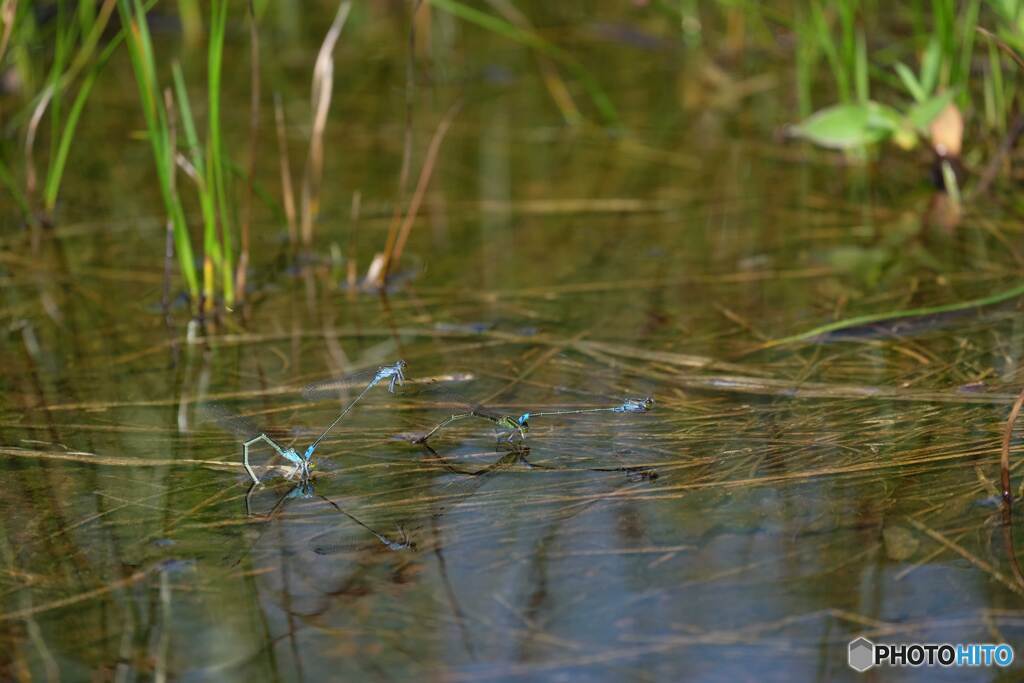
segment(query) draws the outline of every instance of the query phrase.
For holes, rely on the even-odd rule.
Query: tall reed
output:
[[[129,29],[127,45],[134,72],[165,209],[173,226],[174,239],[179,265],[194,303],[198,300],[200,289],[193,256],[192,246],[182,202],[174,187],[175,151],[156,73],[156,63],[144,8],[140,0],[117,0],[122,24]]]

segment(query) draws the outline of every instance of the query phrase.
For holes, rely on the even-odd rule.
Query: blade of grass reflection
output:
[[[51,539],[114,514],[128,508],[153,500],[166,498],[171,493],[177,494],[221,484],[216,481],[204,481],[188,486],[176,487],[172,490],[161,490],[154,494],[134,500],[124,500],[120,505],[92,514],[73,523],[61,530],[50,535],[46,539]]]
[[[149,543],[160,537],[168,536],[186,521],[201,511],[226,500],[232,495],[233,487],[226,487],[201,500],[191,507],[172,517],[165,519],[161,529],[157,532],[150,534],[143,539],[143,543]],[[238,469],[236,465],[233,469]]]
[[[661,351],[652,351],[630,345],[590,340],[575,340],[539,334],[526,335],[494,330],[473,331],[454,329],[401,327],[397,328],[336,328],[331,332],[339,338],[391,337],[426,338],[441,340],[471,338],[509,344],[520,344],[528,346],[554,346],[568,348],[585,353],[590,349],[610,355],[636,359],[661,362],[674,366],[745,373],[751,375],[759,374],[756,368],[750,365],[740,365],[705,356]],[[226,334],[213,337],[200,337],[195,342],[205,341],[216,347],[255,345],[275,341],[292,341],[296,339],[319,339],[323,337],[323,329],[288,332],[237,334]],[[137,361],[154,354],[166,351],[173,344],[172,340],[160,342],[156,345],[111,360],[111,365],[120,365]],[[414,361],[418,358],[410,352],[407,357]]]
[[[100,587],[80,593],[33,606],[28,608],[0,614],[0,622],[25,619],[38,614],[79,604],[135,584],[142,580],[160,566],[154,565],[138,571],[124,578],[109,583]]]
[[[946,548],[956,553],[980,570],[1018,595],[1024,596],[1024,587],[1011,579],[987,562],[978,557],[959,544],[953,541],[940,532],[933,529],[913,517],[906,516],[905,521]]]
[[[191,459],[184,458],[158,459],[116,456],[107,456],[89,452],[75,451],[45,451],[7,447],[0,447],[0,457],[9,457],[44,460],[55,460],[80,463],[99,466],[134,467],[161,467],[171,465],[195,465],[220,470],[237,470],[237,463],[215,460]]]
[[[267,386],[256,389],[210,393],[200,397],[183,396],[171,398],[144,400],[119,400],[65,403],[47,407],[53,410],[78,410],[96,412],[114,408],[133,407],[160,407],[188,405],[196,403],[264,398],[276,396],[300,396],[309,385],[283,383],[275,386]],[[466,373],[456,374],[447,373],[432,376],[415,378],[406,381],[410,387],[422,385],[451,382],[463,382],[472,379],[472,375]]]
[[[946,546],[940,544],[937,548],[930,553],[924,555],[917,561],[905,567],[893,575],[893,581],[899,581],[905,579],[908,575],[922,567],[929,565],[940,556],[949,550]],[[977,530],[971,529],[960,532],[961,533],[954,535],[947,535],[947,539],[957,544],[962,539],[974,533]]]

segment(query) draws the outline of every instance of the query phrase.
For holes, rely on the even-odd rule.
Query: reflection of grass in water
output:
[[[755,601],[784,580],[787,591],[832,596],[852,575],[886,561],[885,532],[895,526],[908,530],[920,548],[892,568],[915,578],[924,566],[965,558],[975,572],[1012,591],[1014,584],[998,548],[989,551],[979,527],[989,512],[972,504],[991,493],[985,479],[995,476],[995,410],[963,402],[940,405],[926,396],[930,390],[888,386],[880,395],[913,396],[915,403],[854,397],[843,387],[826,381],[800,395],[802,364],[784,359],[771,368],[772,376],[747,374],[753,390],[740,397],[714,389],[717,372],[635,358],[632,352],[596,356],[570,346],[525,377],[513,370],[530,365],[526,355],[481,347],[460,360],[459,368],[472,367],[494,385],[517,381],[510,403],[559,406],[584,403],[642,384],[660,399],[655,413],[613,426],[601,419],[579,419],[539,434],[529,458],[538,468],[508,461],[485,478],[467,478],[422,458],[420,451],[387,438],[410,421],[429,420],[436,409],[413,401],[376,405],[369,429],[347,428],[328,443],[318,487],[372,525],[388,530],[401,521],[420,544],[420,554],[403,559],[369,549],[316,557],[346,563],[338,575],[345,599],[365,601],[368,611],[392,609],[401,590],[404,618],[416,612],[403,598],[435,589],[436,576],[412,568],[442,550],[472,634],[476,612],[456,581],[466,563],[497,572],[534,564],[539,547],[553,579],[586,561],[588,581],[606,581],[620,564],[640,573],[652,593],[680,600],[731,589]],[[205,432],[194,435],[194,463],[223,460],[230,469],[224,478],[168,453],[146,467],[133,452],[96,448],[83,455],[42,448],[23,457],[44,462],[45,453],[70,456],[62,498],[70,503],[63,524],[69,527],[97,513],[82,506],[95,488],[83,474],[95,469],[123,474],[115,511],[94,521],[117,540],[168,537],[178,545],[146,549],[146,557],[161,558],[196,552],[204,572],[216,569],[219,556],[238,548],[254,523],[241,517],[243,486],[190,491],[174,481],[238,482],[234,448],[228,438],[212,439]],[[750,628],[725,629],[697,619],[694,635],[669,634],[666,646],[611,646],[612,660],[636,651],[665,652],[694,643],[758,643],[821,627],[821,620],[868,625],[878,615],[801,608],[786,620],[753,619]],[[458,469],[483,469],[502,461],[486,434],[463,430]],[[630,482],[622,474],[586,472],[584,467],[622,462],[655,465],[662,476],[655,482]],[[449,361],[427,336],[410,344],[423,371]],[[101,398],[67,402],[56,422],[84,421],[103,404]],[[132,491],[133,480],[160,467],[174,467],[175,477],[138,495]],[[112,427],[123,428],[144,408],[158,410],[174,404],[123,401]],[[294,542],[306,540],[328,517],[316,514],[287,517],[299,529]],[[224,573],[205,586],[277,570],[262,558],[256,565]],[[75,592],[84,611],[113,603],[117,588],[100,593]],[[35,549],[21,557],[19,567],[43,572],[43,556]],[[609,608],[594,596],[579,603],[583,614]],[[822,346],[817,363],[844,355],[847,349]],[[122,579],[102,570],[87,591]],[[537,352],[550,348],[548,339],[531,346],[525,336],[515,347]],[[268,533],[263,547],[268,557],[283,547]],[[37,588],[38,605],[52,605],[50,588]],[[392,570],[410,581],[390,589]],[[855,371],[858,356],[847,356],[845,373]],[[516,544],[537,530],[537,544]],[[780,572],[787,563],[796,568],[788,581]],[[956,397],[956,392],[933,390],[932,394]],[[901,627],[879,622],[876,631]],[[199,599],[177,592],[175,600]],[[545,661],[571,661],[570,654]],[[248,349],[264,343],[245,339]],[[880,348],[901,343],[885,339]],[[316,540],[326,547],[338,539]]]

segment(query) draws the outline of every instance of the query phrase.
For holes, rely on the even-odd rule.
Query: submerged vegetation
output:
[[[0,477],[0,679],[519,680],[842,679],[850,640],[1018,643],[1024,634],[1024,575],[1014,546],[1022,481],[1019,415],[1024,406],[1024,231],[1017,192],[1024,130],[1024,0],[923,0],[889,5],[871,0],[643,0],[546,3],[538,0],[0,0]]]

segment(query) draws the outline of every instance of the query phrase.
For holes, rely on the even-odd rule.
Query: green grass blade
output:
[[[234,304],[233,233],[233,223],[227,197],[226,176],[224,169],[224,145],[220,118],[221,79],[223,59],[223,49],[228,9],[226,0],[213,0],[211,7],[211,17],[208,59],[208,96],[209,100],[208,143],[211,185],[220,224],[218,258],[217,264],[221,269],[225,303],[229,306]]]
[[[98,73],[101,65],[97,65],[88,74],[80,87],[63,127],[57,149],[52,162],[48,169],[44,193],[44,206],[47,212],[52,212],[55,206],[61,181],[70,149],[79,120]]]
[[[924,89],[910,68],[901,62],[897,62],[894,67],[896,72],[907,91],[915,101],[919,103],[924,101],[927,97]]]
[[[200,177],[205,180],[205,169],[202,152],[199,142],[190,105],[190,102],[183,74],[179,63],[175,62],[172,66],[172,76],[175,89],[175,98],[178,103],[182,128],[185,134],[185,140],[190,160]]]
[[[866,42],[863,32],[858,32],[856,42],[856,53],[855,70],[857,97],[859,102],[863,104],[868,102],[870,95],[869,89],[868,62]]]
[[[173,182],[174,175],[174,151],[171,147],[169,126],[159,93],[151,41],[146,23],[145,11],[140,0],[118,0],[118,7],[123,26],[127,27],[129,56],[136,78],[144,117],[158,175],[161,193],[167,213],[172,222],[175,245],[180,267],[193,300],[198,300],[199,286],[187,223],[182,205]]]
[[[963,311],[998,304],[1024,295],[1024,284],[986,297],[955,303],[857,316],[844,319],[816,327],[800,333],[768,342],[762,348],[776,347],[804,341],[808,341],[823,335],[858,326],[884,322],[900,319]]]

